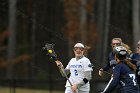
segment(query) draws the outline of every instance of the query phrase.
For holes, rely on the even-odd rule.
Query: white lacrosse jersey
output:
[[[84,73],[87,71],[93,71],[90,60],[86,57],[82,57],[81,59],[77,60],[75,59],[77,58],[72,58],[66,67],[66,69],[69,69],[70,71],[70,75],[69,80],[70,80],[72,84],[76,84],[82,81],[84,81],[82,80],[86,77],[84,77]],[[89,82],[84,85],[80,87],[80,90],[89,90],[90,88]],[[70,85],[68,81],[66,83],[66,87],[69,87]]]

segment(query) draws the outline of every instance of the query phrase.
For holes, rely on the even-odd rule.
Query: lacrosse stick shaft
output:
[[[62,68],[60,64],[58,67],[61,72],[63,73],[64,77],[66,77],[66,78],[72,87],[72,84],[67,75],[65,72],[64,68],[63,67]],[[75,93],[78,93],[78,91],[75,91]]]
[[[63,73],[64,77],[66,77],[66,78],[72,87],[72,84],[67,75],[65,72],[63,67],[60,66],[62,65],[58,66],[59,70]]]
[[[100,68],[94,66],[92,67],[103,72],[109,75],[113,75],[112,74],[106,71],[102,70],[100,70]]]
[[[113,79],[113,77],[111,77],[111,78],[104,90],[103,93],[106,91]]]
[[[100,67],[96,66],[95,67],[92,63],[92,67],[105,73],[105,74],[112,75],[112,74],[106,71],[102,70],[100,70]]]

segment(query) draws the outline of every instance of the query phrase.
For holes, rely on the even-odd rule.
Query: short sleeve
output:
[[[84,62],[83,66],[84,64],[84,71],[93,71],[92,66],[92,65],[89,59],[85,59],[87,60],[84,60],[83,64]]]
[[[73,60],[71,59],[65,69],[70,69],[70,62]]]
[[[69,64],[68,64],[65,69],[70,69]]]

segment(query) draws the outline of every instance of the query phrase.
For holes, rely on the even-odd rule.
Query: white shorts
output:
[[[72,91],[71,87],[66,87],[65,92],[66,93],[89,93],[89,91],[78,90],[75,92]]]

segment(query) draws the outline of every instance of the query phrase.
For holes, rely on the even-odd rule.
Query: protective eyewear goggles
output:
[[[78,50],[78,49],[82,51],[85,49],[81,47],[74,47],[74,51]]]

